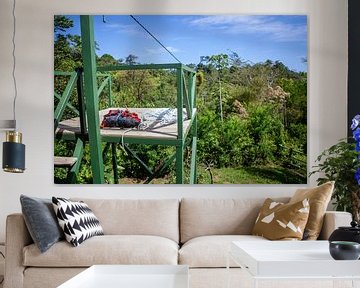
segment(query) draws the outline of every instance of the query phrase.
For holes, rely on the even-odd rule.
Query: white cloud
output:
[[[191,40],[192,38],[188,36],[178,36],[174,37],[170,40],[173,41],[180,41]]]
[[[253,34],[261,35],[261,37],[268,36],[274,41],[285,42],[302,41],[306,39],[307,29],[306,25],[299,25],[291,23],[280,22],[279,19],[273,16],[237,16],[217,15],[215,16],[206,16],[190,20],[189,24],[194,27],[205,30],[216,30],[221,31],[224,33],[236,35],[243,34]]]
[[[141,34],[141,32],[138,27],[138,26],[130,24],[126,25],[127,24],[113,23],[108,23],[104,24],[104,31],[110,31],[114,33],[126,34],[133,35],[137,34]]]
[[[145,51],[149,54],[156,54],[167,53],[165,49],[163,47],[160,47],[156,48],[146,48]],[[180,52],[180,50],[174,47],[169,46],[165,47],[171,52],[175,54],[176,53]]]

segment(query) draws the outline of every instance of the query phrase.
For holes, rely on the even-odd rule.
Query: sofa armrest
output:
[[[25,267],[23,265],[23,248],[33,242],[31,237],[28,231],[22,214],[12,214],[7,216],[6,223],[6,241],[5,252],[6,256],[5,267],[5,275],[4,288],[23,288],[23,279]]]
[[[333,231],[339,227],[340,226],[349,226],[351,221],[352,221],[352,216],[350,213],[341,211],[326,211],[324,218],[324,220],[322,230],[320,234],[319,239],[323,240],[327,240]]]

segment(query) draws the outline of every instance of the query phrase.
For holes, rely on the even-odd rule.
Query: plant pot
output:
[[[357,222],[353,221],[352,220],[349,227],[345,226],[340,227],[332,232],[332,233],[329,238],[329,242],[334,241],[345,241],[356,242],[360,244],[360,226],[357,225]]]

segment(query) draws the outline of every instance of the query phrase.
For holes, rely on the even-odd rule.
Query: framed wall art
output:
[[[307,177],[307,15],[55,15],[54,22],[54,183],[103,184],[306,184]]]

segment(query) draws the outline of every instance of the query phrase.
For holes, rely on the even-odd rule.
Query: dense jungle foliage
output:
[[[198,183],[208,184],[213,183],[306,183],[307,137],[307,72],[293,72],[281,62],[269,60],[262,63],[252,63],[244,60],[235,51],[204,57],[200,63],[187,65],[197,70],[198,151]],[[112,94],[115,107],[176,107],[176,76],[174,70],[139,70],[112,72]],[[77,35],[69,35],[66,30],[74,25],[71,20],[63,16],[55,16],[54,23],[55,40],[54,49],[54,70],[59,71],[72,71],[82,66],[81,51],[81,38]],[[147,174],[137,161],[125,152],[120,145],[117,151],[118,167],[120,175],[120,183],[141,183],[145,181]],[[170,147],[146,145],[131,145],[142,160],[155,170],[174,152],[174,148]],[[110,55],[105,54],[96,58],[97,66],[131,64],[142,63],[135,55],[129,55],[121,59],[116,59]],[[81,183],[92,183],[89,147],[86,147],[77,181]],[[71,156],[74,149],[75,143],[55,140],[54,155]],[[175,183],[174,165],[163,171],[162,177],[155,179],[150,183]],[[69,78],[62,76],[55,76],[55,92],[61,95]],[[105,177],[107,183],[113,183],[113,174],[110,156],[105,161]],[[56,168],[54,174],[56,183],[63,183],[66,176],[66,170]],[[99,99],[100,109],[109,108],[106,88]],[[190,164],[190,154],[187,150],[185,160],[186,173],[188,173]],[[77,97],[75,91],[71,98],[71,104],[77,108]],[[63,119],[71,118],[75,116],[70,110],[66,110]],[[55,108],[59,99],[55,98],[54,102]],[[98,77],[99,84],[102,77]]]

